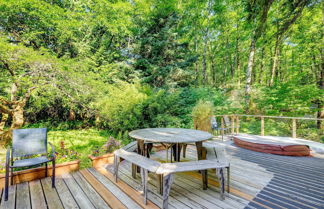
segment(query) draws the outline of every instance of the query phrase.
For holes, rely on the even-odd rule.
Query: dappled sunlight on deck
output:
[[[219,183],[213,171],[208,171],[208,189],[203,191],[201,174],[197,172],[174,173],[174,181],[172,185],[169,200],[169,208],[292,208],[324,208],[324,172],[323,159],[312,157],[289,157],[255,152],[237,147],[228,138],[224,142],[220,140],[214,140],[215,143],[226,145],[227,156],[230,161],[231,167],[230,193],[225,193],[225,200],[220,200]],[[133,180],[131,165],[128,161],[121,161],[119,172],[119,182],[115,182],[112,174],[113,166],[109,165],[95,169],[85,169],[74,173],[61,176],[56,180],[56,189],[51,188],[49,178],[19,184],[10,187],[8,203],[3,201],[3,190],[0,208],[54,208],[159,208],[162,204],[162,198],[159,193],[155,174],[149,173],[148,198],[148,205],[143,204],[142,188],[140,174]],[[181,161],[189,161],[196,160],[196,151],[194,146],[187,146],[187,156]],[[165,150],[160,150],[152,153],[151,158],[164,162],[166,155]]]

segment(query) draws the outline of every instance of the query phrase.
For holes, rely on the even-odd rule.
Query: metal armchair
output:
[[[9,169],[11,173],[11,186],[13,183],[13,170],[16,168],[27,168],[33,166],[39,166],[45,164],[45,176],[48,177],[48,162],[52,162],[52,187],[55,188],[55,151],[54,147],[51,143],[47,142],[47,128],[34,128],[32,129],[19,129],[13,130],[13,135],[12,148],[8,147],[6,158],[6,164],[5,187],[5,201],[9,200],[8,199],[9,175]],[[47,144],[50,144],[52,150],[48,154],[47,148]]]

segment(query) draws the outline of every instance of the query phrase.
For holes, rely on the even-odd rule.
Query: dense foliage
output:
[[[143,127],[193,127],[192,110],[198,101],[210,101],[213,105],[215,114],[228,113],[242,113],[275,115],[324,117],[323,95],[324,81],[323,24],[323,2],[315,0],[241,0],[200,1],[192,0],[185,1],[171,0],[41,0],[0,0],[0,110],[1,116],[0,135],[13,128],[21,127],[25,123],[42,123],[52,127],[79,128],[94,126],[111,130],[124,136],[130,130]]]

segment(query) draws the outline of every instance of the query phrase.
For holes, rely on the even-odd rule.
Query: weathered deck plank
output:
[[[153,203],[150,201],[147,202],[147,205],[144,204],[142,195],[136,190],[135,190],[128,185],[124,182],[122,181],[114,182],[114,178],[112,174],[113,173],[108,172],[104,167],[100,168],[96,168],[98,172],[105,176],[107,178],[113,183],[117,186],[126,194],[131,198],[139,205],[144,208],[152,209],[156,209],[160,208],[158,207]]]
[[[64,181],[68,187],[71,192],[71,193],[76,201],[76,202],[81,209],[83,208],[86,209],[92,209],[96,208],[94,206],[88,198],[81,188],[76,182],[72,176],[71,174],[65,174],[63,175],[62,176]]]
[[[110,208],[108,205],[92,187],[84,178],[79,172],[74,172],[76,173],[72,173],[72,175],[76,181],[83,190],[88,197],[89,199],[95,207],[95,208],[102,209],[108,209]]]
[[[37,180],[29,182],[29,187],[31,199],[31,202],[32,208],[45,208],[47,207],[45,199],[43,192],[42,186],[41,185],[40,180]]]
[[[96,191],[107,204],[112,208],[126,209],[126,206],[122,203],[107,189],[87,170],[85,169],[83,170],[80,171],[80,172],[89,183]]]
[[[9,190],[8,192],[9,196],[7,197],[9,197],[7,201],[4,201],[4,193],[5,193],[3,190],[2,195],[0,208],[3,209],[13,209],[15,208],[16,192],[16,185],[12,185],[14,186],[9,186]]]
[[[101,183],[102,184],[118,198],[126,207],[134,209],[141,209],[141,207],[114,184],[109,180],[102,175],[93,168],[89,168],[90,173],[100,181]]]
[[[208,190],[202,190],[201,174],[194,172],[178,173],[174,175],[174,183],[171,189],[169,201],[169,208],[233,208],[237,209],[242,208],[253,209],[268,208],[324,208],[324,172],[323,159],[307,157],[295,157],[279,156],[255,152],[236,147],[228,143],[226,147],[227,153],[231,163],[231,193],[227,194],[224,201],[219,200],[219,183],[213,171],[208,172]],[[20,184],[9,187],[9,200],[4,202],[4,193],[1,189],[0,208],[51,208],[55,209],[66,208],[147,208],[158,209],[163,203],[156,184],[156,175],[149,173],[148,205],[143,205],[143,197],[139,191],[141,187],[141,180],[139,174],[137,179],[132,179],[130,163],[123,161],[120,165],[119,182],[115,183],[111,174],[112,165],[107,166],[107,171],[103,168],[97,170],[91,169],[78,172],[57,178],[56,188],[51,188],[51,179],[47,178],[27,183]],[[187,146],[187,156],[182,160],[187,161],[196,159],[195,146]],[[165,160],[165,151],[157,151],[150,156],[154,159]]]
[[[25,183],[18,184],[16,190],[17,188],[16,196],[17,194],[16,201],[16,208],[23,209],[29,209],[31,208],[30,199],[29,189],[28,182],[23,182]]]
[[[79,208],[79,207],[68,188],[64,181],[61,177],[60,177],[56,179],[56,188],[58,192],[60,198],[65,209],[66,208]]]
[[[64,208],[61,201],[55,188],[52,188],[51,180],[48,176],[48,178],[45,178],[41,179],[41,181],[42,185],[46,200],[48,208],[51,209],[62,209]]]

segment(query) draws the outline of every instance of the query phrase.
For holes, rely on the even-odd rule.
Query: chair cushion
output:
[[[47,158],[47,157],[42,156],[40,157],[39,157],[27,159],[20,160],[14,161],[13,166],[10,167],[26,167],[40,164],[45,163],[50,161],[52,161]]]

